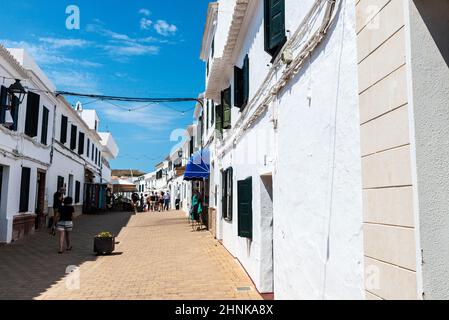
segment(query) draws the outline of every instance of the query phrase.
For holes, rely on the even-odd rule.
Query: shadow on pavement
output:
[[[0,247],[0,300],[29,300],[37,297],[65,276],[67,270],[74,266],[79,266],[85,262],[94,261],[98,258],[93,251],[93,239],[96,234],[107,230],[117,236],[123,227],[127,225],[131,215],[127,212],[112,212],[107,214],[97,215],[84,215],[75,220],[72,235],[73,250],[58,256],[58,237],[49,235],[48,229],[37,231],[35,235],[14,243]],[[113,255],[123,254],[119,252]]]

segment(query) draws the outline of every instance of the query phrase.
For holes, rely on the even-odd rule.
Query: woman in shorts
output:
[[[63,202],[63,206],[59,209],[59,218],[56,224],[56,229],[59,233],[59,249],[58,253],[61,254],[63,253],[64,242],[66,242],[66,250],[71,252],[72,248],[70,238],[70,234],[73,229],[73,221],[74,207],[72,206],[73,200],[71,197],[66,197]]]

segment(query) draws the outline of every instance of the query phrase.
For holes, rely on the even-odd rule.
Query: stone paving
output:
[[[82,216],[76,220],[73,235],[73,252],[57,255],[57,239],[42,231],[24,240],[13,244],[0,247],[0,299],[63,299],[107,299],[158,300],[177,299],[186,300],[225,299],[261,299],[250,279],[240,265],[208,231],[194,231],[182,212],[140,213],[134,216],[124,212],[115,212],[104,215]],[[118,235],[116,249],[114,255],[97,257],[93,252],[93,236],[102,231],[109,231]],[[65,269],[69,266],[77,266],[74,272],[67,274]]]

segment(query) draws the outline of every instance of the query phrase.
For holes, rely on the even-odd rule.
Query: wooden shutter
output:
[[[242,75],[242,100],[241,111],[245,108],[248,103],[249,97],[249,57],[250,56],[246,55],[243,66]]]
[[[230,87],[221,92],[221,98],[223,110],[223,129],[230,129],[231,127],[231,87]]]
[[[40,96],[32,92],[28,92],[27,103],[26,115],[25,128],[25,134],[29,136],[30,137],[36,137],[38,133],[38,123],[40,104]]]
[[[215,129],[221,133],[222,133],[223,125],[223,110],[222,105],[216,105],[215,108]]]
[[[41,143],[45,145],[47,145],[48,127],[49,114],[49,110],[45,107],[43,109],[42,125],[41,138]]]
[[[76,181],[75,184],[75,203],[79,203],[80,201],[80,193],[81,183],[78,181]]]
[[[222,171],[222,215],[223,219],[227,219],[228,218],[227,213],[227,171]]]
[[[21,183],[20,196],[19,212],[24,213],[29,211],[29,205],[30,185],[30,181],[31,169],[26,167],[22,167]]]
[[[5,121],[5,117],[7,109],[7,95],[8,97],[7,89],[5,86],[1,86],[0,95],[0,124],[3,124]]]
[[[238,235],[241,237],[252,238],[252,177],[245,180],[238,181]]]
[[[89,159],[90,153],[90,139],[87,139],[87,156]]]
[[[211,126],[213,126],[215,122],[215,105],[213,99],[211,102]]]
[[[77,135],[77,126],[73,125],[71,127],[71,135],[70,148],[71,150],[75,150],[76,149]]]
[[[242,108],[243,104],[243,69],[239,68],[236,65],[234,68],[234,105],[239,108]]]
[[[285,31],[285,0],[265,0],[265,12],[264,16],[265,38],[265,50],[272,55],[275,55],[286,40]]]
[[[64,144],[67,142],[67,135],[68,123],[68,119],[66,116],[62,115],[61,118],[61,126],[60,141],[63,145]]]
[[[233,216],[233,168],[228,168],[227,171],[227,181],[226,185],[227,189],[227,203],[228,213],[227,215],[229,220],[232,220]]]
[[[80,131],[79,136],[78,149],[78,153],[79,155],[83,155],[84,153],[85,134],[81,132]]]
[[[64,177],[58,176],[57,181],[57,191],[58,191],[62,188],[64,187]]]

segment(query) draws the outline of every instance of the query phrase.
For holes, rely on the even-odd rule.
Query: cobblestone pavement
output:
[[[75,221],[75,229],[73,233],[73,252],[57,255],[57,239],[42,231],[22,241],[0,247],[0,299],[128,299],[138,300],[145,299],[182,299],[193,300],[216,299],[261,299],[248,276],[240,265],[211,235],[208,231],[193,231],[183,213],[179,212],[153,213],[140,213],[134,216],[121,212],[117,212],[104,215],[82,216]],[[93,252],[93,236],[102,231],[110,231],[118,235],[116,249],[114,255],[97,257]],[[80,267],[70,274],[65,274],[68,266]]]

